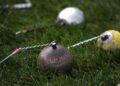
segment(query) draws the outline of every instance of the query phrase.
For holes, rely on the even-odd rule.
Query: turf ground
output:
[[[120,31],[120,0],[43,0],[45,1],[39,0],[31,0],[33,5],[32,8],[28,9],[22,9],[18,10],[9,8],[10,9],[6,9],[0,8],[0,60],[1,60],[11,53],[15,48],[20,47],[31,45],[47,43],[52,41],[55,40],[66,47],[77,42],[96,36],[109,29],[112,29]],[[0,86],[116,86],[119,82],[120,84],[120,54],[119,50],[113,51],[112,52],[108,51],[107,52],[103,51],[102,51],[96,47],[96,41],[94,41],[83,45],[76,48],[71,48],[70,51],[74,59],[75,64],[72,66],[74,66],[70,74],[56,73],[58,74],[48,71],[41,71],[43,70],[37,68],[36,63],[36,59],[38,55],[42,48],[33,49],[31,50],[25,51],[12,57],[2,64],[0,64]],[[78,25],[74,25],[66,26],[61,28],[55,27],[49,27],[50,24],[53,24],[57,15],[60,10],[69,6],[75,6],[79,8],[84,11],[86,18],[86,27],[83,27]],[[19,30],[23,30],[24,29],[34,29],[34,31],[26,33],[27,34],[21,34],[17,36],[16,37],[15,32]],[[8,2],[11,3],[15,2],[15,0],[12,2],[5,0],[6,1],[2,0],[0,2],[1,6],[2,6]],[[48,26],[48,27],[43,28],[44,26]],[[38,30],[35,29],[40,29]]]

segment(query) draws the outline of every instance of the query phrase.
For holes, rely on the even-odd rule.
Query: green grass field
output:
[[[120,0],[43,0],[45,1],[39,0],[31,0],[33,5],[31,9],[18,9],[20,10],[12,9],[4,9],[0,8],[0,60],[1,60],[11,53],[15,48],[31,45],[47,43],[56,40],[60,44],[64,45],[66,47],[73,44],[86,39],[96,36],[109,29],[112,29],[120,31]],[[36,63],[36,59],[40,52],[42,48],[38,48],[22,52],[12,57],[0,65],[0,86],[117,86],[118,83],[120,83],[120,54],[119,50],[111,51],[102,51],[96,47],[96,41],[92,41],[76,48],[71,48],[70,51],[74,59],[74,63],[73,68],[70,74],[56,73],[48,71],[44,71],[40,69],[38,69]],[[86,18],[86,27],[82,28],[84,27],[77,25],[71,25],[59,28],[57,27],[49,27],[49,25],[54,23],[57,15],[59,11],[68,6],[75,6],[79,8],[84,11]],[[24,29],[34,29],[34,31],[23,34],[16,36],[15,32],[19,30],[23,30]],[[0,0],[0,4],[5,5],[3,4],[7,3],[2,0]],[[48,27],[44,28],[40,27],[48,26]]]

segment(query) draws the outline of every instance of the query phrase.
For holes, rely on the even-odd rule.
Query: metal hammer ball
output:
[[[60,71],[70,71],[71,67],[72,69],[72,64],[73,60],[71,56],[69,51],[64,47],[63,46],[58,44],[58,46],[56,43],[52,43],[51,45],[44,48],[40,53],[37,59],[37,63],[38,67],[39,67],[43,69],[57,70]]]

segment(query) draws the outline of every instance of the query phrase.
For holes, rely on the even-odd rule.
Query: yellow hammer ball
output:
[[[97,45],[98,47],[103,49],[104,50],[118,49],[120,48],[120,32],[115,30],[109,30],[101,34],[99,38],[97,40]]]

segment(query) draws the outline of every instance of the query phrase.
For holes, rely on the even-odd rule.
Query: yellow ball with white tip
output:
[[[98,47],[103,49],[104,50],[118,49],[120,48],[120,32],[115,30],[109,30],[107,31],[106,31],[100,35],[100,36],[97,40],[97,45]]]

